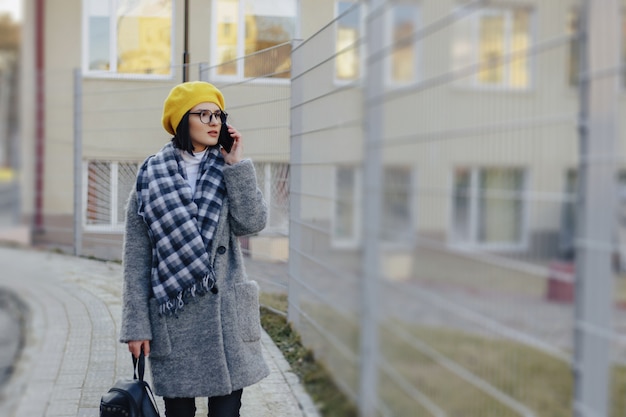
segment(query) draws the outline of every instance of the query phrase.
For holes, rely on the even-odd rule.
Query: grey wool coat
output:
[[[209,253],[216,275],[218,292],[186,299],[184,309],[175,315],[160,315],[156,300],[152,297],[150,279],[152,259],[152,245],[145,222],[137,212],[138,204],[135,191],[131,192],[128,202],[123,259],[123,306],[120,339],[122,343],[135,340],[151,340],[149,360],[155,394],[166,397],[208,397],[225,395],[255,383],[268,375],[269,370],[262,355],[260,340],[261,334],[257,283],[248,279],[244,267],[242,254],[237,237],[259,232],[266,226],[267,206],[257,185],[254,167],[249,159],[230,166],[224,166],[223,173],[227,191]]]

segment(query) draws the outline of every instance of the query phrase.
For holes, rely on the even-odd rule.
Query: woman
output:
[[[128,201],[123,261],[124,267],[123,311],[120,339],[137,358],[142,350],[149,357],[155,394],[164,397],[166,417],[193,417],[195,413],[195,397],[208,397],[210,417],[238,417],[243,388],[257,382],[269,374],[269,370],[261,354],[258,285],[246,278],[238,236],[260,232],[266,225],[267,208],[257,184],[252,161],[242,158],[243,141],[240,133],[230,125],[228,130],[234,142],[229,154],[218,145],[219,134],[226,117],[223,95],[214,85],[204,82],[185,82],[174,87],[164,102],[162,125],[174,138],[156,154],[148,158],[138,171],[136,187]]]

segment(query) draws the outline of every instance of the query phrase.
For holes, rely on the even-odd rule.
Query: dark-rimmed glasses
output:
[[[189,112],[189,114],[198,114],[202,123],[206,124],[210,124],[213,120],[214,116],[217,123],[225,123],[228,115],[226,112],[219,110],[212,112],[209,110],[203,110],[195,112]]]

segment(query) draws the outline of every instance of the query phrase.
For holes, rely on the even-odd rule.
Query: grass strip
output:
[[[355,406],[342,392],[336,385],[328,372],[321,363],[316,361],[312,351],[302,345],[300,336],[291,326],[284,317],[274,313],[262,306],[261,311],[261,324],[265,330],[280,350],[294,372],[301,380],[305,389],[311,397],[323,417],[357,417],[357,411]]]

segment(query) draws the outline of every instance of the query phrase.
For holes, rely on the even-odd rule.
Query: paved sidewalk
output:
[[[100,398],[117,379],[132,376],[132,363],[126,346],[117,342],[121,313],[121,267],[118,263],[102,262],[34,250],[0,247],[0,285],[18,293],[28,306],[29,323],[25,346],[11,379],[0,393],[0,417],[7,417],[97,417]],[[265,357],[271,369],[271,375],[259,383],[244,390],[242,417],[319,417],[318,413],[280,352],[265,332],[262,340]],[[206,402],[199,399],[197,416],[206,416]],[[164,416],[162,401],[159,397],[159,409]]]

